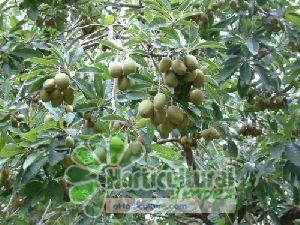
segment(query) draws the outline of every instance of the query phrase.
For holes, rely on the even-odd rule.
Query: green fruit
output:
[[[72,112],[73,112],[73,106],[71,105],[67,105],[66,108],[66,112],[69,112],[67,113]]]
[[[163,122],[166,118],[166,111],[164,109],[160,110],[154,109],[154,114],[152,118],[151,119],[154,125],[157,126],[162,123],[163,123]]]
[[[231,2],[230,0],[229,6],[230,4],[230,8],[234,11],[236,11],[239,7],[237,2],[233,0]]]
[[[186,55],[184,59],[184,62],[189,71],[193,71],[198,68],[198,61],[196,57],[192,55]]]
[[[136,65],[135,61],[130,58],[128,58],[124,60],[123,63],[123,72],[124,76],[126,76],[132,73],[135,73],[137,69],[137,65]]]
[[[129,165],[131,160],[131,156],[132,152],[128,149],[126,149],[123,153],[120,160],[120,166],[125,166]]]
[[[192,138],[187,136],[183,136],[180,140],[180,143],[184,146],[190,146],[193,142]]]
[[[50,94],[50,98],[51,100],[54,99],[62,99],[63,97],[61,91],[62,90],[56,89]]]
[[[20,122],[24,121],[25,117],[24,114],[18,114],[16,117],[17,121]]]
[[[178,80],[175,75],[172,71],[167,72],[166,75],[165,73],[163,77],[164,79],[164,83],[168,86],[173,88],[177,87],[178,83],[179,83]]]
[[[59,107],[63,102],[63,98],[58,98],[56,99],[51,99],[51,103],[52,107]]]
[[[188,130],[189,124],[189,119],[186,113],[183,113],[183,122],[181,124],[177,125],[177,129],[180,131],[184,132]]]
[[[180,108],[176,106],[169,106],[166,111],[166,116],[167,120],[171,122],[172,124],[177,125],[181,124],[183,121],[183,114]]]
[[[74,148],[75,144],[75,143],[74,139],[70,136],[69,136],[65,138],[65,143],[68,148]]]
[[[160,62],[159,65],[159,70],[161,73],[165,73],[169,71],[172,65],[172,61],[170,57],[163,57]]]
[[[187,68],[183,61],[179,60],[174,60],[172,63],[172,70],[173,70],[175,74],[180,75],[185,75],[187,71]]]
[[[159,131],[161,138],[168,138],[169,134],[172,130],[174,127],[172,123],[170,121],[166,120],[158,126],[157,129]]]
[[[102,163],[106,163],[106,152],[104,148],[100,147],[101,148],[97,148],[93,153],[93,154],[96,158],[96,159]]]
[[[53,79],[47,79],[43,84],[43,88],[46,92],[50,92],[54,90],[55,86],[55,80]]]
[[[68,88],[63,89],[63,99],[68,105],[72,105],[74,100],[74,90],[70,87],[66,87]]]
[[[191,72],[188,72],[184,77],[184,81],[187,82],[193,82],[197,76],[197,71],[195,70]]]
[[[133,142],[129,144],[128,147],[128,151],[129,151],[133,154],[131,155],[137,156],[141,155],[143,150],[142,146],[141,144],[136,142]]]
[[[204,97],[203,99],[203,95],[201,91],[197,89],[196,90],[192,90],[189,95],[189,98],[192,103],[196,106],[200,106],[202,104]]]
[[[109,66],[108,71],[111,77],[116,78],[120,78],[123,74],[123,68],[122,63],[121,63],[117,61],[112,61],[114,62],[110,62]]]
[[[196,77],[193,82],[193,86],[196,88],[199,88],[204,86],[204,80],[205,82],[204,77],[204,76],[203,72],[199,69],[197,69],[196,72],[197,76],[196,74]]]
[[[122,77],[118,79],[118,89],[122,91],[123,91],[127,90],[130,86],[130,80],[126,77]]]
[[[214,128],[210,128],[206,129],[201,132],[201,136],[207,141],[211,141],[211,140],[220,138],[219,132]]]
[[[55,76],[54,80],[56,85],[62,89],[67,88],[70,84],[70,79],[68,75],[63,73],[59,73]]]
[[[50,100],[50,94],[44,89],[43,88],[40,92],[40,99],[44,102],[49,102]]]
[[[154,107],[153,103],[149,100],[144,100],[139,104],[138,109],[138,111],[141,117],[146,118],[151,118],[153,115],[154,111]]]
[[[120,156],[124,149],[124,142],[121,138],[121,137],[116,135],[112,137],[109,144],[110,148],[110,152],[111,160],[112,163],[117,163]]]
[[[154,98],[153,103],[155,108],[159,110],[162,110],[165,106],[167,98],[166,98],[165,94],[161,93],[157,93],[155,97]]]
[[[53,120],[53,118],[52,114],[46,114],[44,118],[44,123],[45,123],[49,122]]]
[[[65,158],[64,159],[63,161],[62,159],[62,164],[64,168],[67,168],[74,164],[72,157],[70,154],[66,154]]]

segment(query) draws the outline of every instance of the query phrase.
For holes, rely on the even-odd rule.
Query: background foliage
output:
[[[300,44],[300,9],[298,1],[248,0],[249,8],[245,10],[233,10],[230,1],[225,1],[217,9],[213,9],[214,1],[164,0],[146,0],[138,2],[71,0],[2,0],[0,7],[0,75],[0,168],[1,172],[0,207],[0,224],[89,224],[93,223],[118,224],[120,219],[127,224],[133,223],[144,224],[145,215],[115,215],[105,214],[94,220],[85,216],[81,207],[70,202],[68,190],[72,185],[65,182],[63,175],[70,162],[68,158],[73,150],[66,147],[64,140],[67,135],[74,137],[77,146],[89,145],[96,148],[104,137],[118,132],[129,140],[135,140],[138,136],[142,137],[146,152],[142,159],[133,165],[132,170],[138,170],[144,167],[150,168],[175,169],[186,164],[188,153],[186,148],[180,144],[180,131],[174,131],[169,139],[162,141],[149,120],[140,118],[137,113],[138,103],[154,95],[159,91],[164,93],[184,110],[195,120],[196,128],[188,131],[193,139],[192,154],[193,169],[226,169],[230,164],[236,168],[237,210],[232,214],[190,214],[146,216],[146,222],[161,224],[198,224],[202,222],[208,224],[256,224],[262,221],[266,224],[293,224],[294,220],[300,218],[299,198],[300,194],[299,102]],[[170,55],[174,58],[184,56],[187,52],[196,56],[205,75],[204,102],[202,106],[196,107],[188,103],[172,89],[164,85],[157,66],[162,56]],[[56,75],[60,71],[71,76],[71,86],[75,89],[74,112],[66,112],[64,106],[56,108],[39,100],[39,92],[45,80]],[[108,73],[108,63],[115,59],[124,60],[129,55],[139,66],[138,73],[129,76],[133,84],[127,91],[119,91]],[[214,126],[220,134],[220,139],[208,142],[199,137],[199,131]],[[84,171],[73,171],[72,179],[81,181],[86,175]],[[131,196],[163,196],[164,193],[126,193]],[[50,113],[55,120],[44,122],[44,115]],[[201,21],[201,13],[206,13],[209,18],[206,22]],[[98,139],[91,138],[96,134],[101,134]],[[91,118],[85,117],[91,111]]]

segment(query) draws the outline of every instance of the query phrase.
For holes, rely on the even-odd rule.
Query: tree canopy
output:
[[[0,4],[0,201],[0,224],[7,224],[237,224],[300,224],[300,106],[299,77],[300,71],[300,8],[298,0],[202,0],[111,0],[2,0]],[[167,198],[174,200],[184,199],[194,203],[226,198],[227,195],[235,200],[235,207],[231,212],[213,210],[206,212],[169,211],[156,213],[144,213],[108,212],[106,200],[110,198],[154,199]],[[213,172],[221,181],[210,175],[202,179],[198,175]],[[153,176],[161,177],[162,181],[157,187]],[[229,184],[224,182],[227,175],[231,178]],[[140,188],[129,188],[135,183]],[[198,186],[205,181],[207,186]],[[168,180],[168,173],[173,179]]]

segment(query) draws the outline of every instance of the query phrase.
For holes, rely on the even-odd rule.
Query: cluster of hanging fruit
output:
[[[199,69],[198,61],[195,56],[191,55],[186,55],[183,60],[177,59],[172,61],[171,57],[166,57],[162,58],[159,64],[159,70],[163,75],[164,83],[168,86],[172,88],[176,88],[179,84],[179,82],[182,82],[190,84],[194,87],[189,91],[189,100],[196,106],[200,106],[203,101],[203,93],[198,89],[204,86],[204,76],[203,72]]]
[[[52,106],[54,107],[58,107],[64,102],[69,105],[73,104],[74,96],[74,91],[70,86],[70,79],[68,75],[63,73],[58,73],[54,78],[48,79],[43,83],[43,87],[41,91],[40,92],[40,98],[43,102],[47,102],[51,101]]]
[[[128,77],[126,77],[130,74],[136,73],[137,69],[137,65],[134,60],[133,60],[130,58],[126,58],[123,62],[115,61],[110,62],[109,64],[108,71],[111,77],[119,79],[118,80],[118,89],[122,91],[124,91],[128,89],[130,87],[131,83]]]
[[[257,97],[254,101],[252,105],[253,110],[257,111],[263,111],[267,109],[270,110],[278,110],[284,108],[285,104],[283,98],[279,96],[275,97],[277,98],[273,98],[269,99],[270,98]]]
[[[229,2],[230,6],[230,7],[233,11],[237,13],[241,11],[244,12],[248,10],[249,8],[249,3],[247,1],[243,0],[239,0],[237,1],[233,0]]]
[[[215,139],[219,139],[220,137],[220,135],[218,131],[214,127],[210,127],[210,128],[202,130],[200,134],[202,138],[203,138],[207,141],[211,141]]]
[[[138,112],[141,117],[146,118],[150,118],[152,123],[160,134],[161,138],[168,138],[170,133],[173,129],[177,129],[180,131],[187,131],[189,128],[194,126],[194,123],[182,109],[177,106],[172,105],[168,106],[167,103],[167,98],[164,93],[159,93],[154,96],[153,102],[150,100],[144,100],[139,104],[138,108]]]
[[[245,136],[250,136],[257,137],[261,135],[262,135],[262,130],[258,128],[254,127],[250,125],[243,125],[237,130],[238,134]]]

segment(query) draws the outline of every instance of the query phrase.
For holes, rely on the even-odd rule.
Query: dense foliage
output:
[[[128,224],[224,224],[299,224],[300,214],[300,106],[299,77],[300,71],[300,8],[298,0],[205,0],[201,1],[179,0],[127,0],[123,2],[98,0],[2,0],[0,4],[0,196],[0,224]],[[157,171],[169,169],[176,173],[183,166],[191,173],[187,178],[194,182],[193,171],[224,171],[235,168],[236,210],[232,213],[126,214],[101,212],[104,197],[145,197],[150,198],[167,196],[167,190],[150,190],[108,191],[104,184],[105,180],[119,184],[126,181],[104,171],[111,164],[117,164],[129,171]],[[83,202],[98,188],[96,204],[89,209]],[[88,211],[100,213],[100,217],[92,218],[87,215]],[[170,196],[178,196],[182,194],[179,187]],[[196,198],[199,193],[186,193],[188,197]]]

